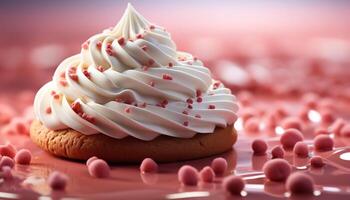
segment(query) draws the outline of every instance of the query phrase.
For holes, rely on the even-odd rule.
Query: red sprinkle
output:
[[[145,108],[147,105],[147,103],[145,102],[143,103],[138,107]]]
[[[51,107],[47,107],[46,109],[46,113],[49,114],[53,113],[52,112],[52,111]]]
[[[118,41],[119,45],[125,45],[125,38],[123,37],[119,38]]]
[[[167,74],[163,74],[163,79],[166,80],[171,80],[174,79],[170,76],[172,75]]]
[[[130,107],[126,108],[125,111],[126,113],[130,113],[131,111]]]
[[[154,81],[150,81],[149,84],[150,86],[154,87],[155,86],[155,82]]]
[[[112,49],[112,45],[109,41],[109,44],[108,42],[106,46],[107,48],[108,49]]]
[[[184,127],[185,126],[188,126],[190,124],[188,123],[190,122],[187,121],[183,122]]]
[[[148,64],[150,66],[151,66],[156,62],[152,59],[149,59]],[[164,77],[164,76],[163,75],[163,77]]]
[[[186,115],[190,114],[187,112],[189,111],[184,110],[182,113]]]
[[[60,95],[56,94],[52,97],[55,99],[59,99],[60,97]]]
[[[91,77],[90,73],[86,70],[83,70],[83,73],[89,80]]]
[[[105,71],[103,70],[105,70],[103,66],[98,66],[97,69],[98,71],[103,72]]]
[[[114,52],[114,51],[110,49],[106,49],[106,53],[111,56],[113,56]]]
[[[190,109],[193,109],[193,106],[189,104],[187,107]]]
[[[82,108],[80,103],[79,102],[75,102],[71,104],[71,107],[75,113],[79,113],[78,114],[82,112]]]
[[[72,80],[77,81],[78,81],[78,78],[77,74],[69,74],[69,76]]]
[[[202,117],[198,114],[196,114],[195,116],[196,118],[200,118]]]
[[[63,85],[61,86],[66,87],[68,84],[66,80],[61,80],[59,81],[60,85]]]
[[[220,85],[222,83],[218,81],[213,84],[213,89],[217,89]]]
[[[88,43],[86,42],[84,42],[81,47],[86,50],[87,48],[88,50]]]
[[[169,67],[173,67],[173,63],[170,62],[168,65]]]
[[[199,97],[203,94],[202,93],[198,88],[196,91],[196,96]]]
[[[148,49],[149,48],[145,45],[144,45],[140,48],[144,51],[147,51]]]
[[[198,97],[197,100],[198,103],[200,103],[204,100],[200,97]]]
[[[56,94],[56,92],[55,91],[51,91],[51,94],[52,96]]]
[[[92,116],[85,113],[82,113],[81,116],[82,118],[91,123],[94,123],[95,121],[94,117],[92,117]]]
[[[102,45],[102,43],[103,42],[99,41],[96,43],[97,48],[100,49],[101,49]]]
[[[153,25],[152,25],[149,27],[151,30],[156,28],[155,27],[154,25]]]
[[[185,101],[188,102],[186,103],[193,104],[193,100],[190,98],[189,98]]]
[[[210,104],[208,108],[211,109],[215,109],[215,105],[211,104],[211,106]]]
[[[142,39],[143,37],[143,35],[141,34],[139,34],[135,37],[138,39]]]
[[[142,69],[144,71],[146,71],[150,68],[147,66],[143,66]]]

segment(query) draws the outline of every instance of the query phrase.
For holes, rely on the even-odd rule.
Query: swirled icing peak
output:
[[[66,59],[58,66],[51,81],[43,86],[36,95],[34,104],[35,116],[48,128],[54,130],[71,128],[87,135],[96,134],[102,134],[119,139],[130,136],[143,140],[151,140],[160,135],[166,135],[174,137],[189,138],[197,134],[212,133],[216,126],[225,127],[236,120],[237,105],[235,96],[220,82],[212,79],[209,69],[203,66],[202,62],[190,54],[176,50],[176,46],[170,35],[164,28],[150,23],[129,4],[119,23],[114,28],[105,30],[101,33],[94,35],[84,42],[80,53]]]

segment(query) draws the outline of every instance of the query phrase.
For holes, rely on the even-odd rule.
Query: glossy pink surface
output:
[[[230,174],[235,174],[243,177],[246,182],[245,190],[242,194],[248,199],[265,199],[282,198],[288,196],[284,184],[267,181],[262,172],[262,165],[272,157],[270,153],[260,156],[252,154],[251,143],[254,137],[265,137],[270,149],[279,143],[278,134],[265,132],[249,134],[239,130],[239,139],[232,150],[219,156],[226,158],[228,162],[228,169],[223,178],[215,178],[214,183],[205,183],[201,182],[196,186],[184,186],[179,183],[177,177],[177,171],[183,164],[189,164],[200,170],[204,167],[209,165],[214,157],[184,162],[159,164],[159,172],[148,174],[140,173],[139,165],[112,165],[111,176],[106,179],[98,179],[90,176],[85,163],[66,160],[54,157],[44,152],[33,144],[26,135],[10,135],[1,138],[2,142],[9,141],[15,144],[17,148],[27,148],[31,150],[33,155],[31,165],[16,165],[13,172],[15,179],[3,182],[0,187],[0,198],[29,199],[36,199],[41,196],[100,199],[146,199],[185,199],[191,197],[199,197],[203,199],[228,199],[232,198],[223,190],[221,185],[222,179]],[[335,151],[318,153],[311,148],[311,154],[322,156],[325,160],[326,165],[322,168],[309,168],[309,158],[296,158],[291,151],[286,152],[285,158],[293,167],[293,171],[304,171],[315,180],[315,194],[309,198],[328,199],[349,199],[350,191],[349,181],[350,177],[350,138],[335,136]],[[67,174],[69,179],[66,191],[52,191],[47,183],[47,177],[54,169]],[[309,124],[306,128],[304,135],[306,144],[312,144],[312,129],[313,124]],[[289,108],[293,108],[293,101],[286,101]],[[265,100],[261,99],[259,103],[263,104]]]

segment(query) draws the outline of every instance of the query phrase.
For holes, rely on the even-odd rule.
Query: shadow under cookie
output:
[[[46,151],[56,156],[78,160],[86,160],[92,156],[96,156],[109,162],[122,163],[139,163],[145,158],[149,157],[158,162],[171,162],[194,159],[210,156],[222,153],[231,149],[237,138],[236,132],[232,125],[225,128],[221,128],[217,127],[213,133],[205,134],[197,134],[191,138],[178,138],[162,135],[150,141],[145,141],[132,137],[128,137],[121,139],[115,139],[103,134],[87,135],[82,134],[72,129],[68,129],[55,131],[47,129],[40,121],[34,120],[30,129],[30,136],[33,142]]]

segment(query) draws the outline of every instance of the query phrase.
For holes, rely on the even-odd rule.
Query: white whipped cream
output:
[[[130,136],[143,140],[151,140],[160,135],[165,135],[182,138],[190,138],[197,134],[213,133],[216,126],[225,127],[235,122],[238,108],[236,99],[229,89],[219,82],[212,79],[209,69],[203,66],[202,62],[187,53],[178,51],[168,32],[164,28],[150,23],[129,4],[119,23],[112,29],[108,29],[99,34],[90,37],[82,46],[81,53],[65,59],[57,68],[51,81],[43,86],[36,95],[34,103],[35,116],[49,129],[56,130],[71,128],[83,134],[89,135],[101,133],[111,137],[119,139]]]

